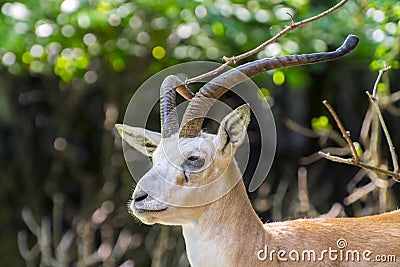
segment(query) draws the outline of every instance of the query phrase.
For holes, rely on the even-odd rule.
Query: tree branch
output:
[[[219,67],[211,71],[195,77],[186,80],[185,85],[200,81],[201,81],[205,78],[219,73],[225,69],[228,65],[235,64],[239,61],[243,59],[251,56],[263,50],[267,46],[277,41],[281,37],[293,30],[299,27],[309,23],[313,22],[326,16],[332,13],[338,9],[345,4],[349,0],[342,0],[337,4],[329,9],[317,15],[299,22],[295,23],[294,22],[292,15],[289,14],[292,20],[292,24],[284,29],[274,36],[268,40],[257,47],[249,51],[244,53],[237,56],[229,57],[224,56],[223,59],[225,63]]]
[[[377,89],[379,82],[380,81],[383,74],[391,69],[391,66],[386,66],[386,65],[385,63],[385,67],[379,71],[378,75],[374,84],[372,96],[375,98],[376,96]]]
[[[377,88],[379,81],[384,73],[391,69],[385,66],[379,73],[374,85],[373,90],[373,94],[366,92],[370,100],[376,111],[382,128],[385,134],[387,142],[389,146],[390,152],[392,158],[394,171],[391,171],[377,167],[371,165],[360,161],[353,143],[349,136],[349,132],[345,130],[343,125],[336,113],[330,104],[324,99],[323,104],[327,107],[329,111],[332,115],[341,132],[353,154],[353,158],[344,158],[336,156],[331,155],[330,153],[326,153],[322,151],[319,151],[319,155],[329,160],[336,162],[357,166],[362,168],[389,176],[393,177],[396,182],[400,182],[399,166],[398,165],[397,156],[389,133],[380,110],[378,100],[376,97]]]
[[[397,159],[398,159],[396,153],[395,154],[395,149],[386,125],[379,107],[378,100],[376,97],[376,92],[377,86],[380,80],[382,75],[386,72],[390,70],[391,66],[387,67],[383,68],[385,69],[380,70],[373,89],[373,94],[371,95],[368,91],[366,92],[369,97],[369,98],[377,113],[380,123],[385,135],[389,148],[392,159],[394,171],[394,173],[399,173],[399,167]]]
[[[349,159],[331,155],[329,153],[325,153],[321,151],[317,152],[323,157],[329,160],[340,163],[357,166],[362,168],[389,176],[393,177],[396,181],[400,181],[400,175],[391,171],[390,171],[377,167],[361,162],[356,162],[351,158]]]
[[[359,160],[358,154],[350,137],[350,132],[345,130],[345,129],[341,121],[336,113],[332,107],[328,102],[327,100],[324,100],[323,103],[325,106],[329,111],[333,117],[341,132],[343,137],[346,141],[351,150],[355,163],[356,162],[360,161]]]

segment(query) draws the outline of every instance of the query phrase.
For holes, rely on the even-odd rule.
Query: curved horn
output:
[[[353,35],[349,35],[341,46],[336,50],[331,52],[297,55],[261,59],[241,65],[222,74],[206,84],[201,88],[191,100],[185,112],[182,122],[182,127],[180,133],[180,137],[196,137],[199,135],[204,119],[214,102],[229,89],[249,78],[264,72],[275,69],[292,66],[296,66],[315,63],[337,59],[351,52],[356,46],[359,40],[357,36]]]
[[[179,128],[178,123],[178,118],[176,108],[176,93],[177,87],[183,86],[183,83],[177,76],[171,75],[165,78],[160,88],[160,106],[161,128],[162,138],[167,138],[178,132]]]

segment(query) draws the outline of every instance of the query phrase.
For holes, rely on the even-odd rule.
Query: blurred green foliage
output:
[[[320,117],[313,118],[311,121],[311,126],[314,131],[327,131],[332,130],[332,126],[329,122],[329,121],[328,117],[324,116],[320,116]]]
[[[0,43],[0,56],[3,67],[16,76],[28,70],[33,75],[47,75],[54,73],[67,83],[79,78],[90,84],[96,81],[97,70],[102,66],[93,64],[93,58],[103,58],[113,71],[123,71],[131,58],[151,55],[161,63],[153,65],[154,70],[178,61],[206,59],[219,60],[225,55],[229,56],[254,47],[273,35],[290,22],[289,12],[296,21],[303,19],[322,11],[335,3],[331,1],[312,3],[308,0],[236,1],[154,1],[94,0],[81,1],[77,0],[53,1],[35,1],[5,2],[1,7],[0,29],[2,36]],[[321,52],[340,43],[347,33],[360,35],[363,45],[357,52],[361,55],[375,54],[370,64],[372,71],[382,67],[382,60],[393,67],[399,68],[398,54],[399,48],[398,38],[400,5],[398,1],[360,1],[350,1],[337,13],[289,34],[279,42],[259,53],[258,57],[272,56],[314,51]]]
[[[23,262],[19,255],[16,242],[17,232],[25,227],[20,217],[22,206],[31,209],[37,220],[51,215],[54,195],[61,194],[65,197],[65,208],[61,219],[64,231],[77,225],[78,218],[88,218],[105,200],[111,200],[116,207],[110,224],[117,232],[127,228],[134,234],[135,245],[123,260],[135,259],[135,266],[148,266],[157,240],[157,227],[149,228],[133,223],[126,211],[125,204],[131,192],[132,180],[122,158],[120,140],[112,135],[113,124],[122,121],[124,110],[135,89],[149,76],[166,67],[185,61],[206,60],[221,61],[222,57],[236,55],[253,48],[274,35],[291,23],[290,13],[297,22],[315,15],[337,3],[332,1],[288,0],[250,1],[232,0],[204,1],[114,0],[22,0],[24,1],[0,1],[0,199],[3,205],[0,215],[0,257],[2,266],[21,266]],[[365,90],[371,87],[375,71],[383,67],[385,61],[394,68],[378,87],[379,91],[387,94],[400,88],[399,69],[400,2],[395,0],[353,0],[329,16],[293,31],[262,51],[252,59],[297,53],[320,52],[335,49],[349,33],[360,36],[360,44],[352,55],[338,63],[320,64],[315,66],[284,69],[254,78],[262,89],[258,95],[274,105],[274,113],[277,117],[279,147],[276,162],[268,181],[268,192],[281,188],[280,180],[286,180],[288,186],[296,183],[297,158],[316,150],[315,144],[285,131],[280,124],[280,116],[293,116],[296,120],[317,130],[331,128],[320,103],[322,98],[332,98],[353,133],[358,131],[368,100],[360,100]],[[326,162],[313,167],[310,177],[310,192],[319,210],[326,212],[334,201],[341,201],[346,176],[350,167],[333,167]],[[166,266],[185,266],[182,241],[179,231],[175,231],[171,236],[175,243],[167,248],[170,253],[163,260]],[[258,211],[263,218],[282,219],[294,214],[289,207],[280,214],[265,203]],[[157,113],[149,124],[152,129],[159,127]],[[258,203],[267,197],[262,193],[250,196]],[[289,189],[286,204],[296,197],[296,191]],[[324,174],[323,187],[318,179]],[[399,126],[393,126],[391,130],[397,132]],[[399,145],[399,137],[394,140]]]

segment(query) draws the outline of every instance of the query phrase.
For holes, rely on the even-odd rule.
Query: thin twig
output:
[[[395,93],[391,94],[391,99],[392,103],[394,103],[400,100],[400,91],[396,91],[398,92],[393,92]]]
[[[159,234],[157,239],[156,248],[154,249],[151,266],[154,267],[158,267],[162,266],[161,258],[165,251],[165,247],[164,246],[165,240],[169,237],[170,233],[170,228],[166,226],[162,226]]]
[[[367,111],[365,116],[364,117],[360,132],[360,139],[364,147],[369,147],[370,142],[371,138],[369,136],[370,129],[372,132],[372,123],[374,115],[373,111],[371,106],[370,106]]]
[[[309,198],[309,194],[307,184],[307,178],[308,180],[307,173],[307,169],[304,167],[300,167],[298,170],[298,194],[299,204],[298,211],[304,215],[310,216],[313,215],[315,216],[316,211],[310,202]]]
[[[323,103],[325,106],[329,111],[333,117],[340,130],[342,134],[342,135],[348,144],[348,145],[350,148],[355,162],[359,162],[359,158],[357,152],[353,143],[350,137],[350,135],[349,131],[346,131],[341,121],[336,113],[332,107],[328,102],[327,100],[324,100]]]
[[[378,75],[374,84],[372,96],[375,98],[376,98],[377,86],[378,88],[379,81],[380,81],[383,74],[391,69],[391,66],[386,66],[386,63],[384,67],[384,68],[379,71]]]
[[[344,203],[345,205],[349,205],[360,199],[369,193],[376,189],[376,185],[372,182],[368,183],[368,184],[358,188],[355,190],[348,196],[344,199]]]
[[[370,142],[368,148],[367,150],[366,148],[366,154],[367,152],[365,159],[370,159],[366,162],[374,163],[373,165],[379,166],[382,162],[381,147],[382,132],[380,129],[379,119],[372,105],[370,105],[370,109],[372,114],[371,128],[370,133]]]
[[[346,147],[327,147],[320,150],[325,153],[332,154],[340,156],[344,156],[350,154],[351,152],[348,146],[344,146]],[[319,152],[316,152],[312,154],[311,155],[300,158],[299,163],[303,165],[309,165],[321,159],[322,157],[317,153]]]
[[[315,131],[305,127],[299,124],[293,120],[289,118],[284,118],[284,123],[287,127],[293,131],[298,133],[304,136],[312,138],[324,138],[326,137],[332,140],[336,143],[341,146],[346,146],[346,142],[337,132],[333,130]]]
[[[198,81],[202,81],[205,78],[216,74],[224,70],[228,65],[235,64],[239,61],[243,59],[251,56],[263,50],[267,46],[272,43],[276,42],[279,38],[283,36],[289,32],[299,27],[309,23],[313,22],[326,16],[332,13],[338,9],[345,4],[349,0],[343,0],[331,8],[317,15],[307,19],[301,21],[296,23],[294,23],[293,17],[289,14],[292,20],[292,24],[284,29],[280,32],[268,40],[257,47],[249,51],[237,56],[229,57],[224,56],[223,59],[225,63],[219,67],[211,71],[195,77],[186,80],[185,83],[187,85]]]
[[[384,132],[389,148],[392,159],[394,171],[394,173],[399,173],[399,168],[397,159],[397,155],[396,155],[394,146],[389,133],[381,112],[376,98],[367,91],[368,92],[366,92],[369,97],[371,102],[375,108],[382,128]]]
[[[287,179],[282,179],[279,183],[277,190],[273,197],[272,204],[273,208],[272,209],[272,218],[277,221],[283,219],[283,201],[287,192],[289,185],[289,183]]]
[[[353,158],[347,159],[336,156],[333,156],[328,153],[325,153],[321,151],[318,153],[322,156],[332,161],[356,166],[393,177],[396,181],[400,181],[400,175],[398,171],[397,158],[396,154],[394,154],[395,158],[393,158],[393,153],[391,158],[395,161],[394,166],[395,171],[390,171],[377,167],[361,162],[359,160],[356,150],[352,141],[350,138],[348,130],[346,131],[341,121],[336,113],[330,104],[324,99],[323,103],[327,108],[332,115],[341,132],[343,136],[346,140],[353,154]],[[389,146],[394,150],[393,144],[392,144],[389,133],[387,131],[387,137],[390,142],[388,140]],[[370,97],[370,98],[374,105],[379,103],[375,103],[376,98],[372,98],[372,96],[368,91],[367,93]],[[382,117],[381,123],[383,128],[387,130],[387,129]],[[377,111],[378,115],[382,116],[378,106]],[[372,100],[375,99],[375,101]]]
[[[331,155],[329,153],[325,153],[321,151],[317,152],[323,157],[329,160],[340,163],[357,166],[362,168],[365,169],[384,174],[388,176],[392,176],[396,181],[400,181],[400,174],[377,167],[361,162],[355,162],[355,160],[351,158],[349,159]]]
[[[391,69],[391,66],[386,66],[381,70],[380,70],[374,85],[373,90],[373,94],[371,95],[368,91],[366,92],[369,97],[369,98],[377,113],[380,123],[385,135],[389,148],[392,159],[393,164],[394,172],[398,174],[399,172],[398,158],[395,152],[395,149],[389,133],[381,112],[379,106],[378,100],[376,96],[377,87],[382,76],[385,73]]]
[[[28,267],[32,266],[36,266],[34,264],[35,259],[40,253],[38,242],[34,244],[31,249],[29,249],[28,244],[28,234],[27,232],[22,230],[18,232],[17,238],[17,242],[20,254],[24,259]]]
[[[341,217],[345,217],[346,213],[344,211],[344,207],[339,203],[334,203],[331,208],[327,213],[319,215],[318,218],[332,218]]]

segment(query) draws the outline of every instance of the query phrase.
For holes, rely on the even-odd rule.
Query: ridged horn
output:
[[[171,75],[165,78],[160,88],[160,110],[161,128],[162,138],[167,138],[178,132],[179,128],[178,119],[176,108],[176,92],[177,88],[183,86],[183,83],[177,76]]]
[[[337,59],[350,53],[357,45],[359,40],[357,36],[353,35],[349,35],[341,46],[337,50],[330,52],[287,56],[261,59],[241,65],[222,74],[212,80],[203,86],[191,100],[184,114],[181,126],[180,137],[195,137],[199,136],[202,124],[209,110],[215,101],[229,89],[249,78],[270,70],[292,66],[296,66],[310,64]]]

